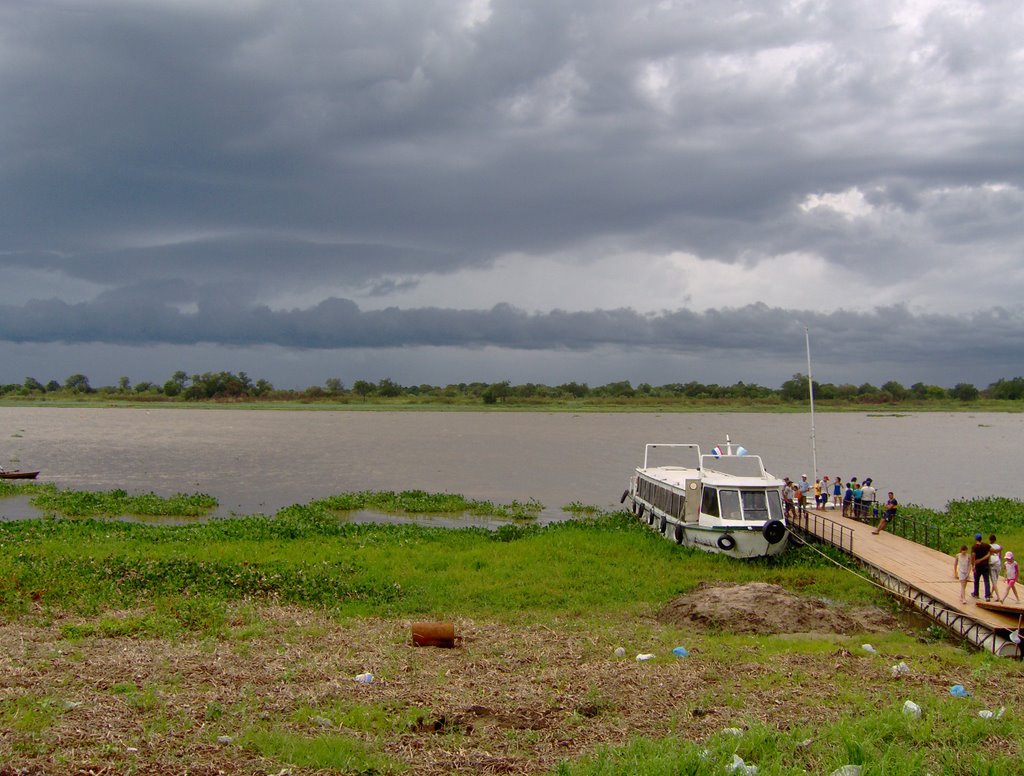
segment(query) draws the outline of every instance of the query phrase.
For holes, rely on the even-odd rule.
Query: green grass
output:
[[[766,774],[829,773],[845,764],[864,765],[864,775],[928,772],[959,775],[1015,773],[1024,747],[1014,707],[999,724],[976,717],[985,698],[952,699],[949,684],[1000,686],[1020,681],[1017,663],[963,650],[947,641],[897,631],[869,636],[880,655],[865,658],[862,635],[743,635],[724,632],[689,632],[657,623],[652,615],[667,602],[704,582],[766,581],[841,604],[895,605],[883,592],[809,548],[795,548],[778,557],[742,562],[673,545],[624,512],[606,513],[571,504],[572,520],[540,527],[531,522],[510,524],[495,531],[473,528],[452,530],[414,525],[354,524],[338,517],[342,506],[357,503],[421,512],[470,511],[472,503],[453,495],[411,492],[398,494],[347,494],[285,509],[273,517],[255,516],[170,526],[85,518],[0,522],[0,613],[9,620],[55,624],[60,651],[87,661],[94,639],[150,640],[156,649],[169,640],[191,639],[239,666],[269,641],[284,654],[294,640],[317,642],[331,620],[458,618],[580,634],[571,640],[581,674],[549,690],[556,697],[580,683],[579,697],[551,719],[569,731],[616,720],[620,712],[613,687],[590,680],[585,671],[602,668],[617,643],[661,655],[646,669],[652,678],[677,666],[671,647],[685,643],[707,686],[664,716],[664,737],[638,739],[559,764],[558,774],[721,774],[737,755]],[[349,773],[397,773],[410,766],[384,754],[386,747],[409,736],[451,736],[450,748],[458,748],[459,729],[435,731],[439,711],[407,701],[330,692],[267,711],[244,685],[233,696],[203,697],[196,716],[183,720],[176,699],[180,677],[120,677],[102,693],[138,716],[141,734],[157,740],[181,731],[212,743],[226,730],[238,751],[285,766]],[[12,732],[0,755],[40,756],[58,747],[54,735],[68,709],[59,697],[21,692],[0,699],[0,727]],[[928,516],[955,531],[981,522],[1007,545],[1024,534],[1024,508],[1012,499],[952,503],[949,512]],[[436,666],[438,687],[463,655],[421,652],[412,655],[396,642],[371,667],[380,680],[370,691],[399,686],[414,661],[453,660]],[[814,724],[770,725],[748,699],[791,692],[807,699]],[[281,603],[321,610],[331,618],[274,630],[264,606]],[[498,733],[510,751],[529,753],[541,731],[513,726]],[[722,721],[704,735],[693,735],[693,712],[697,707],[715,708]],[[298,662],[280,673],[281,687],[315,673],[315,661]],[[888,680],[888,666],[899,659],[911,664],[914,678],[904,683]],[[550,655],[516,668],[543,675],[560,658]],[[899,710],[907,697],[923,706],[921,720],[906,719]],[[482,639],[464,654],[486,657],[487,643]],[[745,730],[739,738],[720,731],[731,724]],[[869,672],[843,670],[855,661]],[[867,681],[875,661],[880,679]]]
[[[948,503],[945,511],[934,510],[916,506],[901,507],[900,514],[940,528],[943,542],[942,550],[952,555],[957,553],[961,545],[971,546],[975,533],[982,533],[987,541],[990,534],[996,534],[1004,550],[1014,550],[1016,554],[1024,551],[1024,501],[1005,497],[990,497],[968,500],[955,500]]]
[[[862,775],[943,773],[952,776],[1000,775],[1020,772],[1019,758],[992,747],[993,736],[999,736],[1002,728],[1016,724],[1004,718],[999,726],[978,717],[976,709],[968,705],[948,703],[945,699],[923,701],[921,719],[914,719],[902,714],[902,700],[879,709],[874,713],[844,715],[834,722],[811,727],[800,725],[783,732],[751,720],[739,728],[741,735],[719,732],[703,742],[688,741],[672,735],[657,739],[636,738],[624,746],[600,748],[596,753],[573,762],[562,762],[554,772],[558,776],[605,776],[635,774],[640,776],[715,775],[727,773],[737,754],[746,765],[757,765],[759,776],[784,776],[810,773],[829,774],[846,765],[861,765]]]
[[[21,396],[5,395],[0,398],[0,406],[18,407],[33,406],[62,407],[131,407],[151,409],[219,409],[295,411],[417,411],[440,412],[654,412],[662,413],[727,412],[807,413],[807,401],[784,401],[776,395],[759,399],[697,397],[635,396],[590,396],[579,398],[510,397],[494,404],[485,404],[480,397],[471,395],[455,396],[342,397],[283,399],[222,399],[186,400],[181,397],[150,397],[142,399],[135,396],[103,393],[68,395],[64,394]],[[881,414],[928,412],[1024,412],[1024,401],[979,398],[972,401],[949,399],[882,401],[848,399],[825,399],[815,397],[815,410],[821,412],[852,412]]]
[[[59,699],[31,694],[25,694],[12,699],[0,701],[0,726],[19,733],[37,736],[45,732],[65,709],[64,705]]]
[[[156,526],[114,521],[50,519],[0,523],[0,610],[12,614],[29,610],[34,604],[92,614],[148,602],[157,612],[151,619],[97,626],[161,632],[176,628],[217,633],[225,630],[225,602],[251,599],[327,608],[343,616],[443,615],[452,612],[481,618],[560,617],[606,611],[645,612],[709,579],[736,582],[764,580],[846,602],[884,601],[872,586],[826,562],[809,549],[796,549],[778,558],[745,563],[672,545],[641,526],[625,512],[537,527],[507,525],[496,531],[472,528],[454,530],[411,525],[352,524],[339,520],[331,510],[313,505],[284,509],[274,518],[257,516],[181,526]]]
[[[338,733],[325,733],[305,735],[277,729],[256,728],[247,731],[236,740],[236,745],[257,752],[266,757],[295,767],[325,769],[347,774],[393,774],[407,770],[404,766],[392,759],[376,752],[368,745],[351,736]]]

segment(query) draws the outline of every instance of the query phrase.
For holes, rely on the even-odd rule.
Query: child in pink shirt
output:
[[[1019,576],[1019,566],[1014,557],[1013,552],[1007,551],[1004,557],[1004,568],[1006,575],[1006,592],[1001,600],[1005,602],[1012,590],[1015,598],[1019,603],[1020,599],[1016,589],[1016,583]]]

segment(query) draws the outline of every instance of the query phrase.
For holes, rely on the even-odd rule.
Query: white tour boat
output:
[[[710,454],[702,454],[697,444],[646,444],[643,466],[636,469],[622,500],[630,499],[632,512],[663,535],[677,543],[740,558],[767,556],[781,553],[789,543],[781,493],[785,483],[767,472],[759,456],[750,454],[727,439],[725,446],[715,446]],[[687,451],[691,466],[651,465],[652,451],[667,448]]]

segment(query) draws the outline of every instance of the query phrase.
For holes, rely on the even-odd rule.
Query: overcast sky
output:
[[[0,0],[0,383],[88,374],[94,385],[167,379],[173,371],[245,371],[283,388],[389,377],[403,384],[461,382],[754,382],[774,387],[806,366],[804,326],[810,330],[814,377],[821,382],[989,383],[1024,371],[1024,4],[1011,2],[698,0]]]

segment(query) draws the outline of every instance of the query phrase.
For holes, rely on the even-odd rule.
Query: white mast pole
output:
[[[807,358],[807,367],[810,407],[810,421],[811,425],[810,436],[812,456],[812,472],[815,481],[817,481],[815,430],[813,380],[811,370],[811,361],[809,339],[809,328],[805,325],[805,338]]]

